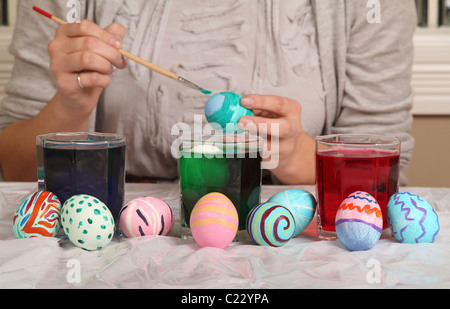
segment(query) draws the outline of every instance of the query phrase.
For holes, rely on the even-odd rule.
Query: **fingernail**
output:
[[[121,44],[120,40],[115,37],[111,37],[110,41],[110,45],[116,48],[116,49],[120,49],[122,44]]]
[[[255,104],[255,100],[253,98],[249,97],[245,97],[241,100],[241,104],[245,107],[253,107]]]
[[[255,124],[250,118],[245,117],[241,118],[237,125],[239,126],[241,130],[248,131],[254,131]]]
[[[125,58],[123,56],[122,59],[121,63],[120,68],[125,68],[127,66],[127,62]]]
[[[245,126],[253,123],[253,121],[252,121],[248,118],[244,117],[240,119],[239,123]]]

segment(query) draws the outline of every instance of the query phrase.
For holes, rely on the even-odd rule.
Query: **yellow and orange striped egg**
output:
[[[236,235],[239,223],[238,214],[235,207],[229,198],[220,193],[210,193],[201,198],[194,207],[190,219],[190,226],[193,237],[200,247],[213,247],[223,249],[227,247],[232,242]]]

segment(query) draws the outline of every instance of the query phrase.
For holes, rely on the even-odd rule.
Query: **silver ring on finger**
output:
[[[85,87],[82,83],[81,78],[81,73],[79,73],[77,77],[78,84],[81,89],[85,89]]]

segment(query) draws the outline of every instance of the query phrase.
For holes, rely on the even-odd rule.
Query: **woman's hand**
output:
[[[298,185],[299,184],[313,184],[315,180],[315,148],[314,139],[306,134],[303,130],[301,119],[302,106],[297,102],[284,97],[265,95],[250,95],[244,97],[241,102],[243,106],[254,111],[255,117],[247,116],[240,119],[240,126],[244,129],[251,131],[255,131],[262,136],[267,136],[266,144],[265,148],[269,150],[271,154],[270,158],[266,158],[265,161],[278,162],[278,165],[270,171],[284,184]]]
[[[126,62],[118,51],[122,45],[122,40],[125,35],[125,28],[119,24],[112,24],[104,30],[92,22],[84,19],[81,23],[63,25],[58,28],[54,40],[49,44],[48,49],[51,61],[50,68],[58,86],[57,101],[60,105],[58,111],[74,117],[88,117],[97,104],[100,95],[103,89],[109,86],[112,72],[114,66],[120,69],[126,67]],[[77,83],[80,76],[80,81],[83,88]]]
[[[112,72],[112,66],[123,69],[127,64],[118,51],[121,46],[126,29],[120,24],[113,24],[105,29],[102,29],[90,21],[85,20],[78,24],[68,24],[59,27],[55,37],[48,47],[51,61],[50,66],[58,87],[57,92],[39,114],[32,118],[14,123],[0,133],[0,149],[5,149],[9,151],[0,151],[0,163],[4,178],[8,181],[36,181],[36,136],[53,132],[85,132],[89,127],[90,116],[97,104],[102,90],[110,84],[110,76]],[[80,76],[83,89],[78,83],[78,76]]]

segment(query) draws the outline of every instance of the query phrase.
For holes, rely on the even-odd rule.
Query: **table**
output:
[[[262,247],[251,243],[234,243],[226,249],[200,248],[193,240],[184,240],[177,237],[175,228],[169,237],[147,237],[131,239],[117,237],[102,251],[90,252],[77,248],[70,243],[59,238],[39,238],[19,240],[15,239],[12,227],[12,218],[15,211],[25,197],[37,189],[37,185],[33,183],[0,183],[0,288],[103,288],[228,289],[367,288],[450,288],[450,188],[402,188],[402,190],[420,194],[436,208],[441,224],[440,234],[434,244],[400,244],[393,238],[380,240],[371,250],[362,252],[350,252],[338,241],[319,243],[311,233],[313,226],[281,248]],[[155,196],[167,202],[179,217],[178,188],[177,184],[127,184],[125,202],[140,196]],[[293,187],[265,186],[262,190],[262,201],[266,200],[274,194],[288,188],[300,188],[315,194],[315,187]]]

